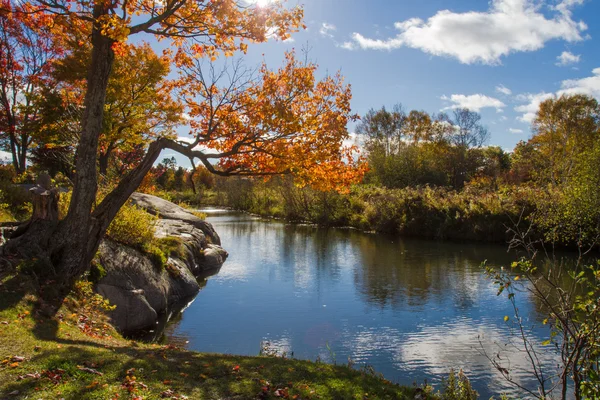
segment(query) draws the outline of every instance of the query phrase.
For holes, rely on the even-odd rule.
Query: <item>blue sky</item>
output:
[[[252,45],[245,60],[250,66],[265,60],[272,67],[280,66],[285,50],[310,47],[310,58],[318,63],[322,73],[341,70],[353,92],[352,110],[361,115],[370,109],[402,103],[407,110],[418,109],[432,113],[458,106],[467,106],[480,112],[491,133],[490,143],[511,150],[519,140],[525,140],[531,135],[530,122],[540,101],[556,93],[581,92],[600,98],[600,57],[598,42],[600,38],[600,2],[591,0],[554,0],[544,1],[522,0],[431,0],[427,1],[401,0],[304,0],[306,29],[293,35],[292,40]],[[250,0],[263,4],[271,0]]]

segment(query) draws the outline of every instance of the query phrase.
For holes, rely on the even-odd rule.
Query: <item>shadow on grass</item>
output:
[[[312,393],[322,399],[362,399],[367,392],[372,398],[391,399],[409,398],[409,390],[405,390],[369,375],[360,374],[348,368],[304,361],[261,357],[245,357],[215,354],[196,353],[161,347],[155,349],[128,347],[94,349],[90,347],[68,346],[60,349],[50,350],[34,356],[29,363],[47,370],[54,365],[62,365],[64,380],[54,384],[47,379],[25,379],[9,383],[3,390],[4,395],[17,391],[20,398],[29,398],[37,393],[36,388],[52,385],[66,399],[82,399],[109,398],[117,394],[123,399],[133,392],[148,398],[160,398],[165,391],[171,390],[176,394],[182,394],[194,399],[260,399],[279,398],[274,390],[288,388],[292,399],[292,393],[298,393],[300,398],[310,398]],[[91,365],[104,375],[100,376],[78,369],[77,365]],[[130,384],[133,379],[136,383]]]

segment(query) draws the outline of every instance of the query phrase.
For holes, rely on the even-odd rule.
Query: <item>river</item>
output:
[[[196,351],[257,355],[262,347],[297,358],[345,364],[351,359],[356,369],[368,364],[393,382],[409,385],[427,382],[438,385],[450,368],[463,369],[483,400],[502,392],[515,393],[483,353],[494,356],[500,348],[502,362],[510,362],[512,376],[522,384],[534,387],[527,355],[504,345],[511,340],[510,323],[504,323],[504,317],[515,314],[505,296],[496,296],[497,290],[484,273],[480,263],[486,259],[491,266],[508,266],[513,259],[504,246],[401,239],[397,237],[371,234],[345,229],[326,229],[267,220],[241,213],[218,210],[204,210],[210,216],[206,219],[213,224],[230,256],[219,272],[210,278],[195,300],[181,316],[167,326],[164,340]],[[542,341],[547,337],[534,303],[524,293],[518,296],[518,306],[527,326],[536,325],[531,333]]]

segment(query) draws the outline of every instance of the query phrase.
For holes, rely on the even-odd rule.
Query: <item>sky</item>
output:
[[[519,140],[527,140],[531,135],[530,124],[541,101],[563,93],[585,93],[600,99],[600,0],[301,0],[288,0],[288,6],[304,5],[306,29],[297,32],[287,41],[270,40],[266,43],[251,44],[243,62],[253,68],[264,60],[270,68],[276,68],[282,64],[286,50],[309,48],[309,58],[320,66],[320,75],[341,71],[353,92],[352,111],[362,116],[371,108],[389,107],[401,103],[407,111],[414,109],[435,113],[442,111],[451,113],[453,108],[466,107],[479,112],[491,135],[488,145],[498,145],[510,152]],[[259,6],[268,6],[269,2],[281,0],[241,0]],[[177,161],[187,167],[190,162],[177,155]],[[356,127],[353,123],[348,129],[352,133]],[[160,159],[174,155],[166,152]],[[185,136],[185,128],[181,128],[181,137]]]
[[[289,1],[290,5],[300,4],[304,5],[306,29],[294,34],[290,40],[251,45],[245,60],[247,65],[259,64],[263,59],[274,69],[282,63],[284,52],[291,49],[309,48],[309,58],[318,64],[322,75],[340,70],[352,87],[352,111],[362,116],[371,108],[391,107],[400,102],[407,111],[414,109],[435,113],[442,111],[451,113],[453,108],[464,106],[481,113],[483,123],[491,132],[490,145],[498,145],[510,152],[519,140],[526,140],[531,136],[530,125],[540,102],[554,95],[565,93],[585,93],[600,99],[600,1],[596,0],[373,0],[305,0],[301,2]],[[264,5],[273,0],[245,0]],[[356,126],[348,126],[351,133]]]

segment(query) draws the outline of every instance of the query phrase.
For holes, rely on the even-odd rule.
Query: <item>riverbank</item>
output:
[[[161,398],[182,399],[269,399],[273,398],[310,399],[413,399],[420,389],[397,386],[370,373],[357,371],[350,368],[306,361],[261,356],[249,357],[191,352],[176,347],[136,342],[124,339],[111,327],[98,309],[97,299],[82,293],[73,294],[54,318],[46,318],[36,309],[37,299],[31,277],[19,275],[5,264],[0,271],[0,398],[12,398],[117,399],[157,399]]]
[[[383,233],[424,239],[473,241],[504,244],[513,237],[508,228],[515,228],[517,221],[529,224],[542,199],[541,194],[527,188],[515,188],[509,191],[493,192],[470,190],[459,192],[441,188],[425,187],[420,188],[388,189],[364,185],[356,185],[346,194],[317,192],[308,188],[298,188],[285,182],[260,182],[240,180],[236,182],[226,181],[211,191],[205,191],[199,196],[182,193],[170,193],[175,202],[181,201],[196,205],[225,207],[258,215],[299,223],[311,223],[326,227],[348,227],[367,232]],[[533,234],[537,236],[543,235],[542,228],[536,225]]]

